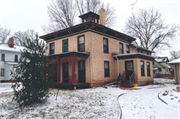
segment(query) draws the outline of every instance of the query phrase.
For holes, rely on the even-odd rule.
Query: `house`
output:
[[[131,83],[130,77],[136,82],[140,85],[148,84],[153,82],[153,62],[154,57],[151,56],[152,51],[135,46],[131,44],[136,39],[127,35],[114,30],[109,28],[105,26],[105,11],[106,10],[102,9],[99,11],[99,15],[92,12],[89,12],[78,17],[82,18],[82,23],[62,30],[44,35],[40,37],[46,41],[47,45],[46,55],[51,58],[52,58],[52,62],[49,64],[56,66],[55,71],[56,69],[57,74],[54,78],[55,83],[60,86],[72,86],[76,87],[88,84],[89,87],[101,86],[111,82],[117,81],[118,79],[122,82],[126,82]]]
[[[159,57],[155,58],[155,59],[153,63],[153,68],[154,76],[158,76],[157,75],[161,77],[167,76],[171,75],[171,71],[172,69],[170,65],[168,64],[169,60],[168,57]]]
[[[24,47],[20,46],[16,46],[15,47],[13,38],[10,38],[7,44],[0,44],[0,82],[3,82],[10,81],[11,77],[11,70],[12,70],[14,66],[18,65],[18,61],[20,57],[21,53],[20,49],[21,50],[23,50]],[[16,70],[18,74],[18,69],[16,69]]]
[[[174,60],[170,62],[169,63],[169,64],[173,64],[174,66],[174,77],[176,81],[177,84],[180,84],[180,58]]]

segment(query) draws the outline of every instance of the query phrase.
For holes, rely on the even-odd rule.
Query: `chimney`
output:
[[[11,37],[8,42],[9,47],[14,48],[14,41],[13,37]]]
[[[105,9],[101,8],[99,11],[100,20],[100,24],[105,26]]]

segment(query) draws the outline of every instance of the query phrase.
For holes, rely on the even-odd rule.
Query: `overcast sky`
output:
[[[44,35],[42,28],[41,29],[42,25],[47,25],[49,20],[47,12],[47,5],[52,2],[50,1],[52,0],[0,0],[0,26],[8,28],[12,30],[12,32],[23,31],[25,31],[29,29],[34,29],[40,35]],[[132,7],[131,4],[136,2],[136,0],[103,0],[101,1],[108,2],[116,9],[117,18],[116,23],[116,25],[112,28],[118,31],[122,32],[122,30],[125,26],[125,23],[128,17],[134,12],[138,11],[139,9],[146,8],[154,8],[155,10],[159,10],[160,13],[162,13],[162,17],[167,24],[180,24],[180,0],[138,0],[133,9],[132,11]],[[172,47],[171,49],[165,48],[164,49],[160,51],[160,50],[156,51],[158,56],[170,56],[169,52],[173,50],[177,51],[180,50],[180,36],[177,35],[171,43]],[[78,19],[78,14],[77,17]]]

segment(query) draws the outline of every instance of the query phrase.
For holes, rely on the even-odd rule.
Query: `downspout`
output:
[[[119,61],[116,55],[117,63],[117,68],[118,80],[119,78]]]

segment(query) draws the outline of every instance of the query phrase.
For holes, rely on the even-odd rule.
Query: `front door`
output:
[[[85,61],[78,61],[78,70],[79,82],[85,82]]]
[[[63,64],[63,81],[64,83],[68,83],[68,62],[64,63]]]
[[[133,61],[127,61],[125,62],[126,76],[126,80],[129,80],[129,77],[132,75],[133,71]]]

